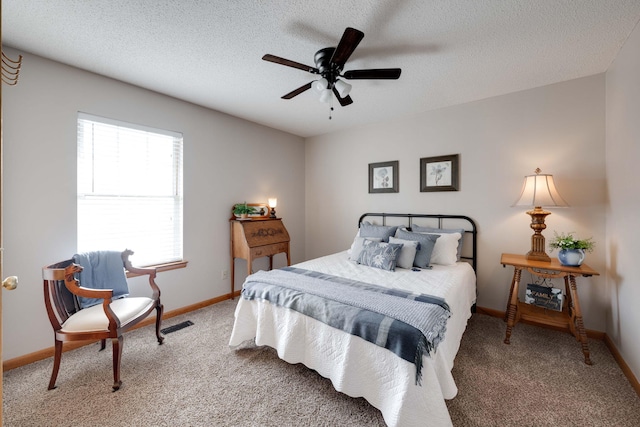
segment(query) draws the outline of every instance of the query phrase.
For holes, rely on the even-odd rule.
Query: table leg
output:
[[[572,306],[571,295],[570,287],[568,277],[567,275],[564,276],[565,290],[565,302],[567,309],[568,310],[572,310]]]
[[[567,311],[569,318],[569,325],[570,333],[575,337],[577,341],[580,341],[579,334],[575,326],[576,319],[575,310],[573,303],[572,293],[570,284],[569,279],[569,275],[564,275],[565,289],[565,295],[567,307]]]
[[[508,318],[510,303],[511,305],[511,300],[513,295],[514,285],[516,275],[514,270],[514,275],[513,275],[511,284],[510,289],[507,305],[507,310],[505,311],[504,320],[506,323],[508,319]]]
[[[572,301],[573,311],[571,322],[575,322],[575,326],[577,329],[577,334],[576,338],[580,341],[585,358],[585,364],[592,365],[590,358],[590,354],[588,346],[588,342],[583,322],[578,296],[575,276],[569,275],[570,292]]]
[[[519,283],[521,275],[521,268],[515,267],[510,294],[507,312],[507,325],[506,334],[504,342],[506,344],[510,344],[510,338],[513,326],[514,326],[515,322],[517,308],[518,296],[518,291]]]

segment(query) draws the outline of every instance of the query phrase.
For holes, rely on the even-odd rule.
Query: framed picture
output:
[[[399,161],[389,161],[391,162],[369,163],[369,193],[395,193],[399,192]]]
[[[458,191],[459,187],[459,154],[424,158],[420,158],[420,192],[446,191]]]

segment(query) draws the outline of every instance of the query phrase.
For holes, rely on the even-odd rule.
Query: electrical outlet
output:
[[[224,280],[229,279],[229,270],[224,269],[226,270],[221,270],[221,279]]]

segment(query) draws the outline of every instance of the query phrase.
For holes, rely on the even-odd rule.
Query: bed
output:
[[[281,359],[292,364],[302,363],[330,380],[336,390],[353,397],[362,397],[379,410],[388,426],[452,425],[445,401],[456,397],[457,389],[451,372],[464,330],[474,308],[476,298],[477,232],[475,222],[467,216],[454,215],[366,213],[358,219],[358,231],[350,249],[297,264],[282,272],[256,272],[247,278],[235,312],[235,321],[229,344],[233,348],[255,340],[255,345],[273,347]],[[284,291],[275,285],[287,275],[301,272],[321,279],[325,276],[337,277],[340,281],[390,289],[390,293],[406,291],[410,295],[421,294],[445,301],[438,306],[447,308],[446,329],[418,361],[400,357],[397,347],[391,350],[363,335],[359,336],[323,322],[315,313],[303,314],[300,308],[282,302],[286,292],[302,292],[298,289]],[[367,262],[367,253],[382,250],[393,251],[397,262],[390,270]],[[423,259],[418,263],[419,252],[431,244],[424,238],[435,239],[426,266]],[[263,293],[251,298],[250,287],[255,281],[263,285]],[[405,249],[417,264],[407,263]],[[421,241],[413,253],[412,238]],[[317,290],[319,282],[310,282]],[[278,295],[268,300],[267,294]],[[378,235],[387,233],[387,240]],[[452,250],[452,238],[456,243]]]

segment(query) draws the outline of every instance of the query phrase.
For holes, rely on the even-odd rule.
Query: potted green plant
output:
[[[241,216],[239,217],[245,219],[247,218],[249,214],[253,214],[257,211],[253,206],[249,206],[246,202],[246,201],[243,203],[239,203],[234,205],[233,211],[234,215]]]
[[[554,237],[549,244],[552,252],[555,249],[559,249],[558,258],[561,264],[568,266],[577,266],[581,265],[585,257],[585,252],[592,252],[595,246],[595,243],[591,237],[587,239],[578,239],[573,236],[573,232],[557,234],[554,230]]]

